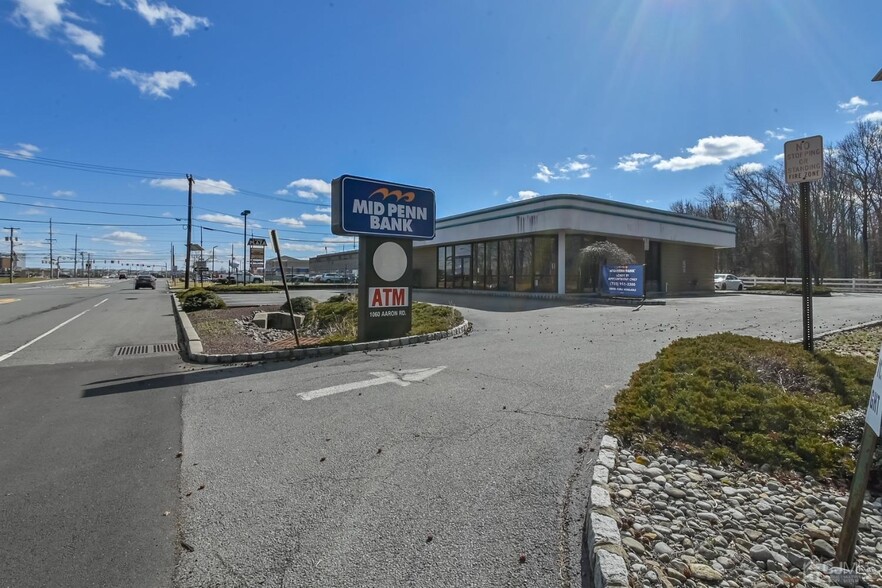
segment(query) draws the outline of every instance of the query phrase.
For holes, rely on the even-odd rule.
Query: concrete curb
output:
[[[398,347],[448,338],[458,338],[467,334],[471,326],[467,319],[452,329],[421,335],[416,335],[376,341],[354,343],[339,345],[235,354],[207,354],[203,352],[203,346],[198,334],[192,325],[187,314],[182,308],[177,296],[171,294],[179,335],[180,344],[186,358],[197,363],[232,363],[288,359],[299,359],[323,356],[336,356],[355,352]]]
[[[514,298],[524,298],[542,300],[562,300],[581,303],[587,305],[624,305],[628,306],[651,305],[666,305],[666,300],[653,298],[644,300],[638,299],[612,298],[605,298],[592,295],[527,292],[472,290],[462,290],[427,288],[421,288],[417,291],[427,293],[453,295],[471,295]]]
[[[614,437],[605,434],[601,441],[600,450],[593,469],[591,486],[585,524],[585,540],[590,577],[594,588],[629,588],[629,577],[626,555],[623,549],[620,531],[620,518],[613,508],[608,486],[610,470],[615,469],[618,443]]]
[[[856,325],[828,331],[816,335],[812,338],[815,340],[821,339],[838,334],[852,331],[875,326],[882,325],[882,321],[877,320],[863,323]],[[804,339],[800,338],[789,341],[792,344],[802,343]]]

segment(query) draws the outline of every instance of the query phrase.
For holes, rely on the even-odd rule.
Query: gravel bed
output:
[[[847,490],[832,488],[810,477],[777,478],[761,471],[727,471],[664,455],[647,457],[622,448],[615,469],[608,474],[612,505],[621,520],[622,547],[627,560],[631,587],[712,586],[766,588],[777,587],[882,586],[882,498],[870,497],[865,502],[853,570],[834,567],[833,560],[848,495]]]
[[[251,324],[251,320],[257,311],[278,311],[278,304],[269,306],[240,307],[210,310],[205,310],[188,313],[191,322],[202,340],[204,352],[210,354],[233,354],[266,351],[272,350],[268,343],[292,336],[291,332],[271,329],[260,329]],[[227,328],[215,329],[218,322],[226,323]]]

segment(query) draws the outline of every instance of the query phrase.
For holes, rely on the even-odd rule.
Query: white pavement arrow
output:
[[[392,383],[402,386],[408,386],[414,382],[420,382],[445,369],[446,365],[432,368],[370,372],[374,379],[328,387],[308,392],[298,392],[297,396],[304,400],[310,400],[339,393],[383,384]]]

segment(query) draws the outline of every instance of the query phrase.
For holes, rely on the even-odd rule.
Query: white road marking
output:
[[[19,352],[70,323],[87,313],[94,308],[107,301],[109,299],[105,299],[94,306],[76,315],[30,341],[12,351],[0,356],[0,362],[4,361]]]
[[[310,400],[343,392],[389,383],[393,383],[403,387],[408,386],[413,382],[418,382],[422,381],[446,368],[446,365],[433,368],[413,369],[394,371],[369,372],[374,378],[373,379],[323,388],[314,391],[297,393],[297,396],[304,400]]]
[[[93,306],[93,308],[95,308],[106,302],[108,299],[106,298],[101,301]]]

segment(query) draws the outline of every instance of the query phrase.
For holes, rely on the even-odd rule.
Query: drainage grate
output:
[[[177,343],[162,343],[158,344],[124,346],[116,349],[113,356],[129,356],[156,353],[164,353],[177,352],[179,351],[179,347]]]

